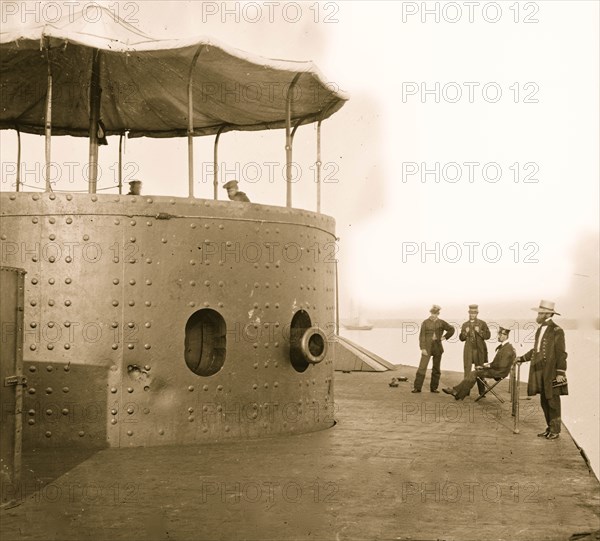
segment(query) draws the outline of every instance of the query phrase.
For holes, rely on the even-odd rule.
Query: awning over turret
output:
[[[104,8],[96,7],[105,11],[100,22],[87,22],[81,13],[68,15],[55,23],[0,34],[0,79],[1,91],[0,128],[39,134],[44,133],[49,64],[52,76],[52,135],[88,136],[90,124],[90,79],[94,52],[99,49],[100,116],[107,136],[129,132],[129,136],[170,137],[188,135],[189,81],[192,81],[193,135],[208,135],[221,131],[283,128],[286,124],[286,100],[289,87],[296,75],[301,74],[292,91],[291,118],[293,124],[304,124],[326,118],[339,109],[347,98],[323,78],[313,63],[265,59],[220,44],[211,39],[157,40],[145,35]]]

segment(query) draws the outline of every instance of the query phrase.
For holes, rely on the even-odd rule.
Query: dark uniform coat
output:
[[[461,400],[465,398],[477,381],[477,378],[503,378],[507,376],[516,358],[516,353],[512,344],[505,342],[498,347],[496,354],[492,363],[487,367],[482,368],[478,370],[472,370],[459,384],[454,387],[454,395],[456,399]]]
[[[543,392],[547,399],[552,398],[553,394],[568,395],[567,384],[556,388],[552,388],[552,382],[559,374],[564,376],[567,368],[567,354],[565,350],[565,337],[563,329],[550,319],[544,324],[548,326],[542,338],[539,353],[535,352],[542,326],[538,328],[535,337],[534,347],[523,356],[523,360],[531,362],[530,367],[528,386],[528,395],[532,396]]]
[[[516,352],[512,344],[505,342],[498,346],[494,359],[488,368],[484,368],[485,373],[485,377],[494,378],[498,377],[503,378],[507,376],[516,358]]]
[[[249,198],[247,196],[244,192],[238,191],[232,196],[231,200],[234,201],[246,202],[250,202]]]
[[[425,349],[430,356],[435,355],[442,354],[444,350],[441,343],[441,338],[444,337],[448,339],[453,335],[455,331],[454,327],[439,318],[433,321],[429,318],[422,322],[420,331],[419,340],[420,349]]]
[[[488,352],[485,340],[490,339],[491,335],[489,328],[485,322],[477,318],[473,321],[468,321],[462,324],[459,340],[465,343],[463,358],[466,366],[473,364],[477,360],[477,365],[481,365],[488,362]],[[474,330],[475,325],[479,327],[479,331]],[[473,330],[468,333],[469,327]],[[477,355],[473,355],[476,351]]]

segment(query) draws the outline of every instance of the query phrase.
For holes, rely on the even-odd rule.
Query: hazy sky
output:
[[[129,22],[155,37],[211,36],[227,44],[265,57],[315,61],[326,79],[351,95],[348,103],[323,125],[322,148],[328,182],[324,186],[322,211],[337,218],[343,312],[361,304],[366,313],[413,317],[434,302],[454,309],[473,302],[504,315],[527,318],[541,297],[554,300],[567,318],[591,317],[598,314],[598,126],[599,6],[597,2],[480,2],[478,6],[457,2],[324,2],[320,3],[124,2],[105,4]],[[277,132],[222,135],[219,154],[229,171],[220,181],[236,177],[254,202],[285,205],[283,130]],[[186,139],[168,141],[138,139],[127,141],[125,158],[132,176],[143,179],[146,193],[187,194]],[[315,210],[315,129],[309,126],[297,130],[294,159],[300,164],[302,176],[294,187],[294,206]],[[203,174],[202,161],[212,162],[212,137],[195,140],[198,197],[212,197],[211,176]],[[87,141],[67,138],[53,140],[53,161],[87,161]],[[102,186],[113,185],[118,143],[114,137],[101,151]],[[43,163],[43,138],[24,136],[23,160]],[[6,13],[6,4],[22,6],[24,2],[3,2],[4,28],[41,19],[44,14]],[[16,158],[14,131],[1,132],[3,166]],[[257,183],[244,178],[249,163],[258,164],[263,175]],[[67,175],[57,189],[86,189],[82,182],[69,183]],[[281,164],[274,179],[264,164],[273,160]],[[1,189],[11,189],[4,168]]]

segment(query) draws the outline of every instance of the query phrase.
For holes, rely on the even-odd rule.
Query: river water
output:
[[[562,420],[575,440],[586,452],[596,476],[600,476],[600,366],[600,342],[598,330],[566,330],[566,347],[568,354],[568,364],[567,375],[569,383],[569,396],[562,397]],[[414,325],[403,324],[399,327],[376,327],[369,331],[350,331],[340,327],[340,334],[392,363],[417,367],[420,357],[417,332]],[[442,369],[463,373],[463,346],[456,335],[444,344],[445,352],[442,361]],[[518,355],[522,355],[532,347],[529,339],[531,334],[528,329],[520,335],[512,333],[520,343],[514,343]],[[494,337],[487,342],[491,361],[497,342]],[[529,367],[527,363],[521,371],[521,381],[527,381]],[[521,386],[521,397],[526,393],[526,388]],[[539,403],[539,398],[535,397],[535,403]],[[445,386],[443,379],[440,386]]]

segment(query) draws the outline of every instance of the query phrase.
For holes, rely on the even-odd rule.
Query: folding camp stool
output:
[[[506,372],[503,376],[494,377],[495,383],[490,386],[483,377],[478,376],[476,381],[481,383],[486,390],[474,400],[477,401],[486,395],[488,392],[494,395],[501,403],[505,403],[505,400],[494,391],[493,389],[510,374],[511,376],[510,380],[509,391],[512,397],[515,375],[516,357],[510,368]]]
[[[493,390],[500,382],[504,380],[506,376],[502,378],[494,378],[495,382],[491,387],[483,378],[477,376],[477,382],[479,382],[483,385],[485,389],[483,393],[478,396],[475,400],[476,402],[485,396],[488,392],[494,395],[502,404],[506,401]]]

